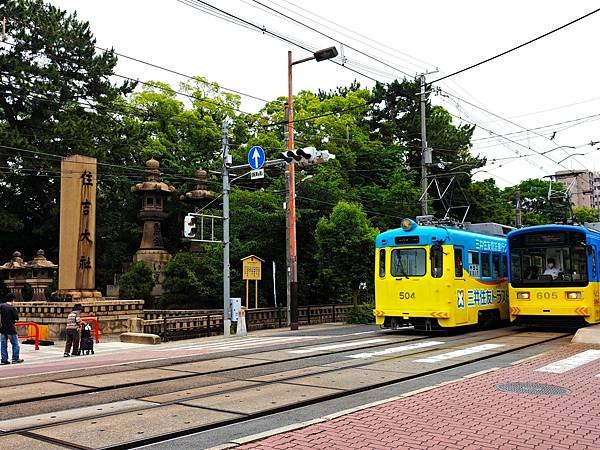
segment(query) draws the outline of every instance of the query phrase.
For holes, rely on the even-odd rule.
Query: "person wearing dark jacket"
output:
[[[20,350],[18,336],[15,324],[19,319],[17,311],[15,307],[7,303],[9,301],[11,302],[15,300],[15,296],[13,293],[9,293],[5,299],[0,299],[0,339],[1,361],[2,365],[10,364],[8,356],[8,341],[11,341],[12,353],[12,363],[21,363],[25,360],[19,358],[19,354]]]

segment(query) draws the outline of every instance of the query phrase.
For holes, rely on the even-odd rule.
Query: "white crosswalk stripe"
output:
[[[418,342],[376,351],[366,352],[350,355],[346,356],[349,358],[360,359],[364,358],[368,358],[380,356],[384,356],[397,353],[438,345],[446,343],[442,341],[421,341],[423,342]]]
[[[467,348],[425,358],[415,360],[415,362],[428,363],[434,363],[446,360],[460,357],[489,350],[495,349],[504,346],[504,344],[483,344],[473,347]]]
[[[157,349],[157,351],[170,352],[174,350],[191,350],[189,351],[204,350],[212,353],[222,351],[231,351],[239,349],[258,347],[269,345],[286,344],[286,343],[299,342],[305,340],[317,339],[317,337],[309,336],[298,336],[296,337],[275,337],[253,338],[241,339],[228,342],[221,341],[212,343],[191,345],[173,348],[165,348]]]
[[[389,339],[381,338],[377,338],[379,339],[374,339],[359,341],[348,342],[344,343],[327,345],[316,347],[301,349],[293,350],[289,350],[288,353],[297,354],[303,354],[315,352],[347,348],[358,347],[370,344],[376,343],[380,343],[389,341]]]
[[[564,359],[556,361],[540,368],[536,369],[537,372],[558,373],[564,373],[583,365],[594,361],[600,358],[600,350],[586,350]]]

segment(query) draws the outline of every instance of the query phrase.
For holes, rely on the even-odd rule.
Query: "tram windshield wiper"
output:
[[[400,276],[401,277],[405,277],[406,279],[410,279],[408,275],[408,272],[404,265],[400,262],[398,264],[398,272]]]

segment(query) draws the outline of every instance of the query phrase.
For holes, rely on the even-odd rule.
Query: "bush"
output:
[[[119,282],[119,297],[122,299],[140,299],[145,300],[147,307],[152,301],[152,297],[151,293],[154,286],[153,273],[151,268],[144,262],[139,261],[134,263],[129,271],[123,274]]]
[[[350,308],[346,314],[346,323],[353,324],[364,324],[373,323],[375,318],[373,314],[374,304],[370,303],[358,305]]]

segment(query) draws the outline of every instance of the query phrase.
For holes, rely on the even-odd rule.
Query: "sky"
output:
[[[287,51],[292,50],[294,60],[310,56],[310,52],[256,30],[249,22],[287,38],[313,51],[333,45],[343,50],[346,66],[369,76],[363,76],[329,61],[298,64],[293,69],[294,93],[303,90],[331,90],[358,80],[363,87],[372,87],[375,79],[382,82],[426,72],[428,81],[432,81],[521,44],[597,9],[598,1],[584,0],[566,2],[562,0],[505,1],[497,2],[470,0],[416,2],[412,1],[260,0],[262,4],[288,15],[328,35],[331,39],[290,21],[252,0],[119,0],[88,1],[74,0],[50,0],[56,7],[77,12],[79,19],[89,21],[98,45],[188,75],[205,77],[223,87],[268,100],[287,95]],[[504,56],[434,84],[441,91],[432,97],[432,102],[443,106],[455,116],[455,124],[470,123],[477,125],[473,140],[472,154],[487,158],[489,164],[475,174],[475,180],[494,178],[500,187],[513,185],[525,179],[549,176],[560,170],[600,169],[600,132],[600,83],[596,82],[600,68],[597,47],[600,16],[600,12]],[[141,80],[161,80],[176,86],[186,78],[120,57],[116,73]],[[209,14],[208,4],[246,20],[242,26]],[[242,110],[256,113],[265,103],[242,95]]]

